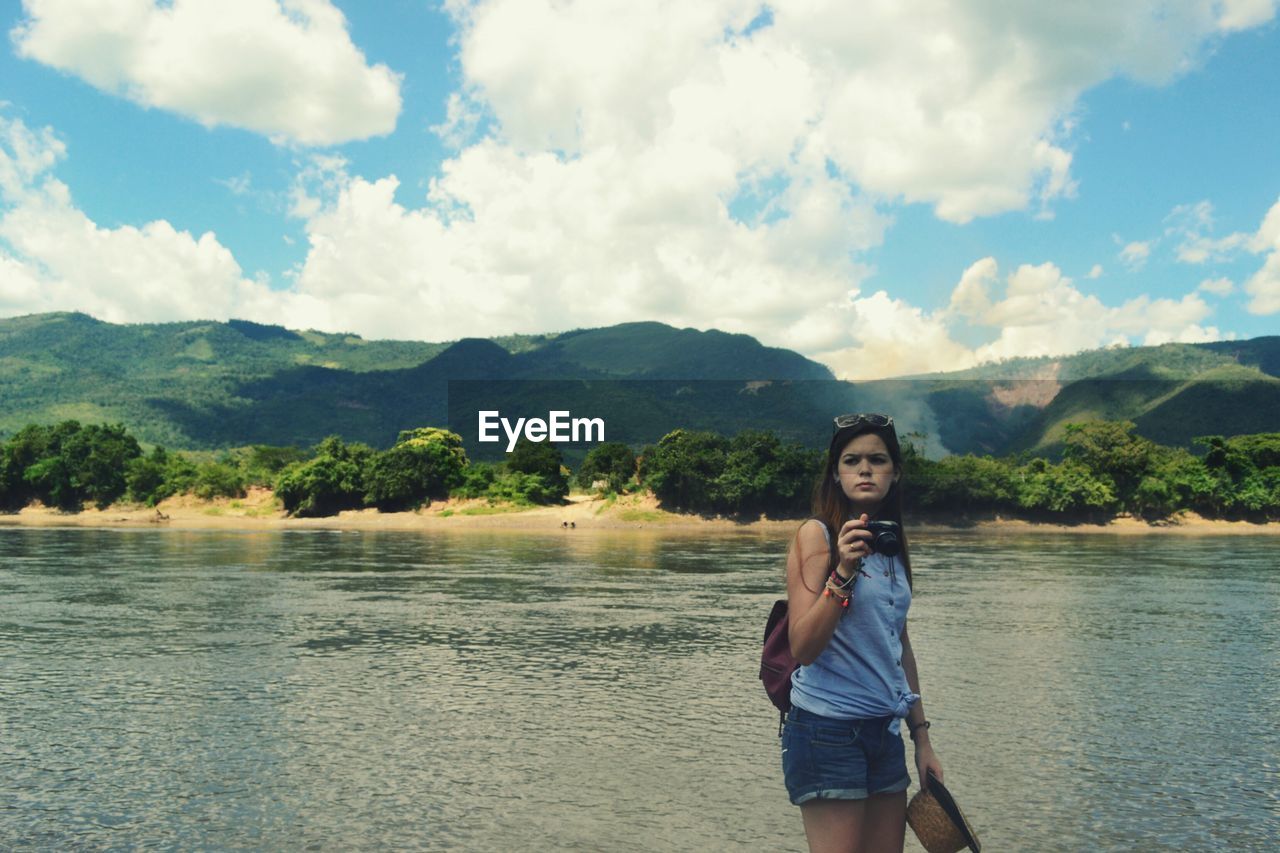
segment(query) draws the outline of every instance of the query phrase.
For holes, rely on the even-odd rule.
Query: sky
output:
[[[1280,330],[1280,0],[1082,0],[1065,4],[930,0],[794,0],[648,0],[0,0],[0,317],[74,309],[114,323],[236,318],[378,338],[436,341],[605,326],[635,320],[744,333],[824,362],[839,378],[864,379],[954,369],[1017,356],[1059,355],[1108,346],[1252,338]]]

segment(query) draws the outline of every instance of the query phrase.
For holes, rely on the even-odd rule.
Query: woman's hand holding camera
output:
[[[869,516],[864,513],[860,517],[849,520],[842,526],[837,538],[837,550],[840,560],[839,572],[846,580],[860,570],[862,560],[873,552],[870,544],[873,534],[867,527]]]

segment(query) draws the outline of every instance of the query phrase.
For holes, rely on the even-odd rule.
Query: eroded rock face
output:
[[[1004,384],[994,384],[986,400],[994,411],[1007,411],[1019,406],[1029,405],[1041,409],[1049,405],[1064,386],[1058,377],[1061,365],[1059,361],[1052,361],[1037,371],[1035,376],[1023,379],[1012,380]]]
[[[1022,380],[1008,386],[994,386],[987,400],[995,407],[1007,410],[1023,405],[1029,405],[1042,409],[1054,400],[1062,388],[1062,383],[1052,380]]]

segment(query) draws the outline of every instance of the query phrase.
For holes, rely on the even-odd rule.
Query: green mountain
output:
[[[1195,436],[1280,430],[1280,336],[1227,342],[1097,350],[1059,358],[1017,359],[964,371],[854,384],[836,381],[828,369],[789,350],[766,347],[749,336],[639,322],[553,334],[435,343],[365,340],[357,336],[298,331],[243,321],[113,325],[81,314],[59,313],[0,320],[0,436],[33,422],[122,422],[143,441],[184,449],[206,449],[258,443],[309,446],[330,433],[384,447],[404,428],[447,424],[462,433],[473,456],[499,458],[501,446],[477,443],[476,413],[484,408],[531,416],[563,408],[581,417],[608,417],[608,439],[647,444],[677,426],[732,434],[746,428],[772,429],[787,439],[824,445],[833,412],[886,410],[930,452],[1055,452],[1067,422],[1096,418],[1134,420],[1139,433],[1165,444],[1187,444]]]
[[[554,335],[462,340],[451,344],[365,340],[357,336],[295,331],[242,321],[112,325],[82,314],[64,313],[0,319],[0,433],[10,434],[30,422],[50,423],[74,417],[84,422],[123,422],[143,441],[179,448],[213,448],[258,443],[308,445],[331,433],[381,446],[389,444],[402,428],[446,422],[448,382],[471,380],[577,380],[647,382],[659,380],[720,381],[765,379],[833,381],[830,370],[791,351],[763,346],[749,336],[674,328],[656,323],[634,323]]]
[[[950,448],[982,448],[983,452],[1057,452],[1066,423],[1097,419],[1134,421],[1138,433],[1163,444],[1187,446],[1195,436],[1244,434],[1280,430],[1280,337],[1268,336],[1250,340],[1105,349],[1052,358],[1016,359],[956,372],[912,377],[934,389],[929,395],[932,409],[939,414],[939,439]]]

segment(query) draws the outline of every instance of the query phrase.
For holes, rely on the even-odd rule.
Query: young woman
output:
[[[901,527],[901,452],[892,419],[881,414],[838,416],[823,473],[814,494],[813,516],[800,527],[788,552],[789,639],[793,656],[802,664],[792,676],[791,704],[781,739],[784,776],[791,801],[800,807],[810,851],[901,851],[904,846],[907,773],[900,721],[904,718],[915,747],[915,764],[923,787],[931,770],[942,780],[942,768],[931,746],[906,619],[911,599],[912,578],[905,533],[899,531],[901,553],[893,558],[874,551],[868,521],[893,521]],[[833,570],[830,561],[830,537],[834,535],[838,560]]]

